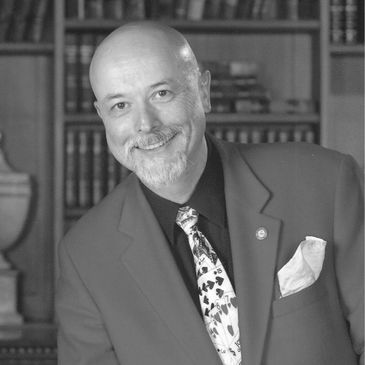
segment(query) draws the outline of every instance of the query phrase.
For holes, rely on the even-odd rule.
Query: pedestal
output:
[[[19,325],[23,323],[23,317],[17,313],[17,276],[18,272],[15,270],[6,270],[2,269],[0,272],[0,326],[8,326]]]

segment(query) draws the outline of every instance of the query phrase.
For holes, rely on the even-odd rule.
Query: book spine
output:
[[[159,0],[158,3],[158,18],[161,19],[172,19],[174,16],[174,2],[173,2],[169,0]]]
[[[275,128],[269,128],[266,133],[266,142],[269,143],[275,143],[277,140],[277,133]]]
[[[31,7],[32,3],[31,0],[17,0],[15,4],[12,21],[12,25],[10,31],[10,40],[16,42],[20,42],[25,40],[26,30],[30,16]]]
[[[112,191],[117,184],[119,180],[118,175],[118,163],[110,151],[108,151],[107,156],[107,190],[108,192]]]
[[[78,163],[79,171],[78,187],[79,197],[78,195],[79,200],[78,204],[80,208],[88,208],[91,204],[91,179],[90,156],[89,133],[82,129],[79,133],[79,140],[78,149],[79,159]]]
[[[65,3],[65,14],[66,18],[78,18],[79,16],[79,6],[78,1],[72,0],[66,0]]]
[[[85,0],[85,18],[89,19],[101,19],[104,17],[103,10],[103,0]]]
[[[125,8],[126,18],[131,19],[145,19],[146,15],[146,11],[145,4],[144,0],[126,0],[126,6]]]
[[[237,18],[242,19],[250,19],[251,17],[252,10],[254,3],[255,0],[241,0],[243,1],[239,1],[237,11]]]
[[[47,9],[49,4],[49,0],[37,0],[35,6],[29,33],[29,39],[34,42],[39,43],[42,37],[45,22],[45,18],[47,13]]]
[[[332,43],[343,43],[344,39],[344,5],[343,0],[331,0],[330,5],[330,39]]]
[[[250,135],[251,139],[251,143],[260,143],[264,141],[264,131],[260,128],[256,127],[252,127]]]
[[[278,140],[280,143],[284,143],[289,142],[291,138],[290,129],[288,128],[283,127],[279,130],[278,135]]]
[[[358,42],[363,44],[364,42],[364,16],[365,12],[364,11],[364,0],[358,0],[358,20],[357,24],[358,34]]]
[[[235,129],[236,128],[230,127],[232,128],[228,128],[225,133],[225,140],[229,142],[236,142],[237,133]]]
[[[205,4],[203,14],[203,18],[206,19],[219,19],[221,14],[222,0],[205,0]]]
[[[66,135],[66,142],[65,151],[66,155],[65,162],[65,203],[66,207],[71,208],[76,206],[77,204],[77,165],[76,167],[77,158],[76,141],[75,143],[76,136],[76,132],[73,130],[67,130]]]
[[[78,111],[78,66],[79,64],[78,59],[79,53],[78,40],[78,36],[73,33],[66,33],[65,54],[65,108],[66,112],[71,113]]]
[[[253,19],[259,19],[261,16],[261,14],[262,0],[253,0],[250,14],[250,18]]]
[[[85,1],[88,1],[86,0],[77,0],[77,5],[78,9],[77,10],[78,18],[81,19],[85,19],[86,15],[85,14]]]
[[[299,18],[299,0],[287,0],[286,9],[286,18],[289,20],[298,20]]]
[[[197,20],[202,20],[203,18],[204,9],[205,5],[205,0],[190,0],[187,12],[187,19],[196,21]]]
[[[0,42],[4,42],[8,40],[8,35],[10,28],[12,18],[14,3],[16,2],[13,0],[4,0],[0,2]]]
[[[92,136],[93,136],[92,157],[92,162],[93,166],[92,173],[92,201],[93,205],[97,204],[101,200],[105,193],[104,188],[104,177],[105,175],[103,170],[104,162],[104,148],[103,133],[100,131],[93,131]]]
[[[124,15],[124,9],[123,4],[124,6],[124,1],[122,0],[104,0],[104,9],[103,14],[104,12],[104,17],[108,19],[123,19]]]
[[[81,112],[91,112],[93,109],[93,94],[89,80],[89,68],[92,57],[94,50],[94,35],[91,33],[84,33],[81,35],[80,48],[80,102],[80,106]]]
[[[236,18],[237,14],[238,0],[223,0],[223,4],[222,18],[225,19],[232,19]]]
[[[238,142],[241,143],[248,143],[249,141],[249,135],[247,127],[244,126],[240,128],[238,132]]]
[[[345,17],[344,22],[344,42],[347,44],[353,44],[357,43],[358,39],[357,19],[358,13],[358,5],[357,0],[345,0],[344,17]]]
[[[174,17],[177,19],[186,19],[187,17],[187,11],[189,3],[189,0],[176,0],[175,3],[174,13]]]

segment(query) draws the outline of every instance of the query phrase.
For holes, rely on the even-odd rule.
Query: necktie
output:
[[[206,328],[215,347],[224,365],[237,365],[241,364],[241,358],[240,337],[238,323],[238,318],[237,299],[235,293],[228,276],[221,262],[206,237],[197,229],[198,215],[197,211],[192,208],[186,206],[179,209],[176,220],[176,222],[184,231],[187,234],[190,247],[193,255],[198,286],[199,298]]]

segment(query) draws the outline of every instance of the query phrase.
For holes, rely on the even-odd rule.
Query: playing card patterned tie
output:
[[[238,323],[238,318],[237,299],[233,288],[226,272],[220,260],[207,239],[197,228],[198,216],[197,211],[192,208],[186,206],[179,209],[176,220],[176,222],[184,231],[187,234],[189,243],[194,259],[200,302],[205,324],[212,341],[224,365],[237,365],[241,364],[241,358],[240,337]]]

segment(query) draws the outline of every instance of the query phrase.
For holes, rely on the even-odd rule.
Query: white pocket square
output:
[[[278,272],[278,279],[282,298],[283,297],[296,293],[312,285],[318,278],[322,269],[325,253],[326,242],[322,239],[311,236],[307,236],[304,241],[301,242],[293,256]]]

